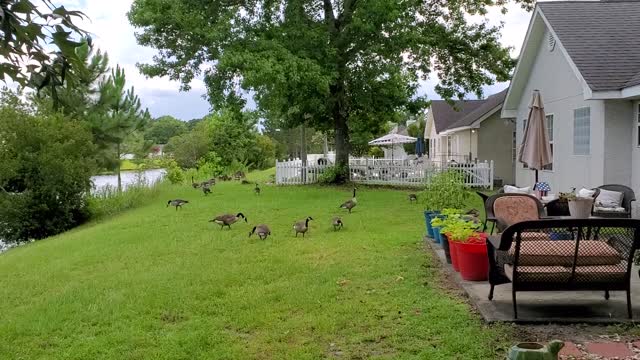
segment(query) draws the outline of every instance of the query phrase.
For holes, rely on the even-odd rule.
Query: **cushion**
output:
[[[518,266],[518,282],[568,282],[571,276],[571,270],[572,269],[560,266]],[[504,264],[505,275],[513,282],[514,277],[513,274],[513,266],[509,264]]]
[[[498,220],[501,225],[510,226],[516,223],[524,221],[539,220],[538,204],[535,199],[524,196],[505,196],[495,199],[493,206],[494,217]]]
[[[610,208],[616,208],[621,206],[623,198],[623,193],[609,190],[601,189],[599,195],[596,200],[597,207]]]
[[[618,212],[625,213],[626,211],[627,210],[623,207],[613,207],[611,208],[595,206],[594,209],[595,212]]]
[[[580,197],[587,198],[591,198],[595,195],[596,191],[597,190],[590,190],[585,188],[581,188],[577,193],[577,196]]]
[[[518,187],[507,185],[505,185],[504,188],[504,193],[513,193],[528,194],[532,194],[532,192],[531,187],[518,188]]]
[[[575,280],[579,282],[605,282],[607,283],[620,281],[624,279],[626,272],[627,262],[623,261],[616,265],[585,266],[577,266],[576,271]]]
[[[522,241],[520,247],[520,253],[518,265],[525,266],[572,266],[574,259],[576,242],[573,240],[557,240],[543,241]],[[577,266],[598,265],[615,265],[620,263],[621,259],[619,252],[605,242],[594,240],[581,240],[578,253]],[[515,259],[515,248],[516,244],[514,243],[509,251],[509,256]]]

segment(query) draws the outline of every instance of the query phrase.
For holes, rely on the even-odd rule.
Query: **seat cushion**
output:
[[[620,192],[613,191],[602,189],[601,188],[600,193],[596,199],[596,203],[598,207],[612,208],[616,208],[621,206],[623,199],[624,194]]]
[[[571,276],[571,270],[568,268],[560,266],[518,266],[518,282],[568,282]],[[514,278],[513,270],[513,266],[505,263],[504,268],[506,276],[513,282]]]
[[[625,213],[626,211],[627,210],[623,207],[617,207],[613,208],[601,207],[597,206],[593,208],[595,212],[601,212],[620,213]]]
[[[577,282],[598,282],[602,283],[604,282],[608,283],[622,281],[624,278],[626,273],[627,261],[623,261],[618,264],[614,265],[584,266],[576,266],[576,274],[575,278]]]
[[[576,240],[543,240],[541,241],[522,241],[521,243],[518,266],[572,266],[574,260]],[[599,265],[615,265],[620,263],[621,259],[619,252],[605,242],[594,240],[582,240],[579,247],[577,263],[578,266]],[[509,256],[515,260],[515,242],[509,251]]]

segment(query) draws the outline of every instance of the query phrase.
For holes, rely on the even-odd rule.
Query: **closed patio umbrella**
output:
[[[416,142],[415,148],[415,152],[418,157],[420,157],[424,155],[425,146],[424,145],[424,141],[422,137],[419,137]]]
[[[533,97],[525,130],[523,141],[520,148],[519,161],[527,165],[530,169],[535,170],[535,182],[538,183],[538,171],[547,165],[552,164],[552,155],[548,137],[545,112],[541,96],[539,90],[534,90]]]

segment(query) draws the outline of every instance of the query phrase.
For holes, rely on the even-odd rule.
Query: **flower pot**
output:
[[[439,211],[424,211],[424,215],[426,224],[427,236],[434,239],[434,235],[433,230],[431,224],[432,216],[435,215],[439,214]]]
[[[433,242],[440,244],[442,244],[442,235],[440,232],[440,228],[438,227],[433,227],[432,225],[432,230],[434,235],[433,238]]]
[[[457,258],[461,276],[463,280],[472,281],[483,281],[488,279],[489,262],[487,252],[486,240],[484,238],[479,241],[476,241],[464,243],[457,243],[456,248],[457,254]]]
[[[537,343],[520,343],[512,347],[509,352],[507,360],[557,360],[559,352],[564,346],[564,342],[557,340],[553,340],[548,345],[544,345]]]
[[[442,246],[444,251],[447,263],[450,264],[452,263],[452,259],[451,256],[449,243],[448,238],[446,235],[447,234],[440,234],[442,242],[441,243]]]
[[[594,198],[576,198],[575,200],[571,200],[568,202],[569,208],[570,213],[572,217],[580,219],[589,218],[591,214]]]
[[[451,264],[453,268],[456,272],[460,272],[459,264],[458,251],[458,247],[459,243],[458,242],[449,240],[449,245],[451,260]]]

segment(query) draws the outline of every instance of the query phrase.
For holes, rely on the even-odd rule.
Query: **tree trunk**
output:
[[[332,115],[334,120],[335,140],[335,152],[336,156],[335,161],[336,166],[341,167],[344,171],[342,180],[344,181],[348,180],[348,171],[350,147],[349,134],[346,111],[343,107],[345,94],[342,82],[339,79],[332,89],[333,104]]]
[[[302,182],[306,184],[307,178],[307,160],[306,137],[306,130],[305,125],[303,122],[300,128],[301,141],[300,150],[300,157],[302,164],[302,172],[301,174],[302,178]]]
[[[120,144],[118,141],[117,146],[117,165],[116,169],[117,173],[117,186],[118,192],[122,192],[121,173],[121,158],[120,160],[121,152]]]

